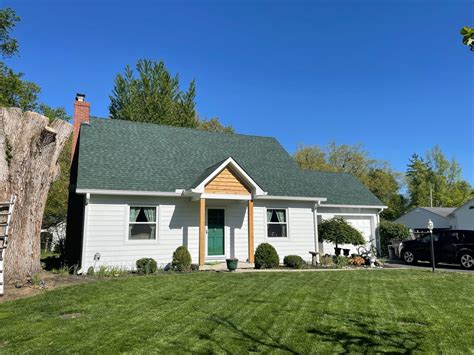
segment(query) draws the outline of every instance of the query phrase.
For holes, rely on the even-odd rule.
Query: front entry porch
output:
[[[254,203],[252,199],[246,199],[226,200],[199,198],[199,267],[207,267],[206,263],[221,262],[230,257],[237,257],[239,260],[239,264],[248,262],[253,265],[254,259]]]

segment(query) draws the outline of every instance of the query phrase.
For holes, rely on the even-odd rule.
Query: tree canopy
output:
[[[431,206],[431,196],[433,207],[454,207],[459,206],[474,196],[474,191],[470,185],[461,178],[461,167],[454,157],[450,160],[447,159],[439,146],[437,144],[425,154],[425,158],[421,157],[417,154],[413,154],[407,167],[406,179],[409,193],[411,206]]]
[[[197,115],[195,99],[196,95],[196,85],[194,79],[190,82],[186,91],[181,91],[179,75],[171,75],[163,61],[157,62],[151,60],[141,59],[136,63],[135,72],[128,64],[125,68],[124,73],[116,75],[114,87],[110,99],[109,111],[111,119],[120,119],[169,125],[181,127],[187,127],[218,132],[233,133],[233,128],[223,126],[216,117],[209,120],[200,120]]]
[[[331,219],[322,221],[318,226],[318,233],[321,240],[329,242],[334,243],[337,249],[339,244],[346,244],[361,245],[365,243],[364,239],[360,232],[349,224],[346,220],[341,217],[336,217]]]
[[[406,200],[399,192],[401,185],[401,175],[391,170],[387,162],[370,158],[368,152],[364,149],[363,145],[337,145],[334,141],[323,148],[316,146],[300,146],[294,155],[296,161],[300,168],[305,169],[322,171],[343,172],[351,173],[355,176],[389,208],[382,213],[385,218],[394,219],[404,213],[406,206]]]
[[[294,155],[295,160],[302,169],[351,173],[355,176],[388,207],[380,216],[388,220],[393,220],[405,213],[408,207],[421,206],[430,206],[430,188],[433,196],[433,206],[452,207],[459,206],[474,196],[473,190],[469,183],[463,180],[461,167],[454,157],[449,161],[437,144],[422,157],[417,154],[413,154],[408,164],[406,174],[393,171],[387,162],[371,158],[362,145],[338,145],[334,142],[323,148],[316,146],[300,146]]]
[[[464,26],[460,31],[460,33],[463,37],[462,42],[463,40],[463,44],[467,45],[471,45],[472,41],[473,43],[472,37],[474,34],[474,28],[471,28],[467,26]]]

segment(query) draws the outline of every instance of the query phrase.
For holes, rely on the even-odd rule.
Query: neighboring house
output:
[[[457,229],[474,230],[474,199],[470,199],[466,203],[452,211],[448,217],[450,218],[450,223],[453,229]]]
[[[350,174],[307,171],[300,170],[292,158],[275,138],[235,134],[208,132],[192,129],[109,119],[89,119],[89,105],[78,95],[75,104],[74,115],[73,158],[68,216],[67,255],[70,262],[79,262],[84,270],[91,266],[114,265],[134,269],[136,260],[143,257],[152,257],[161,265],[171,262],[173,250],[184,244],[189,250],[194,263],[201,264],[236,256],[241,261],[253,262],[255,247],[266,241],[275,247],[281,259],[286,255],[296,254],[310,261],[309,251],[333,253],[334,245],[318,243],[317,223],[339,215],[361,231],[368,245],[377,243],[376,234],[380,213],[385,207],[366,187]]]
[[[450,219],[448,216],[455,210],[455,208],[433,207],[416,207],[394,221],[403,224],[414,231],[427,231],[428,221],[431,219],[433,223],[436,230],[441,229],[447,229],[451,228]]]
[[[55,247],[60,243],[65,240],[66,236],[66,222],[60,222],[57,224],[49,227],[49,228],[41,230],[41,235],[45,237],[42,240],[42,250],[54,251]]]

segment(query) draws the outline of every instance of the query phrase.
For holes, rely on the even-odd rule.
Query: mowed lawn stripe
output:
[[[50,291],[38,296],[3,303],[0,307],[0,352],[46,352],[51,353],[92,352],[109,353],[113,352],[214,353],[280,352],[285,353],[349,352],[396,352],[419,351],[455,353],[472,353],[474,348],[474,311],[473,306],[474,274],[440,273],[412,270],[362,270],[354,271],[283,273],[217,273],[163,274],[145,277],[129,277],[73,286]]]

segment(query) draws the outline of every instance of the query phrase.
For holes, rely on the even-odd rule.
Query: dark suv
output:
[[[474,269],[474,231],[468,230],[447,230],[433,233],[435,257],[435,262],[460,264],[465,269]],[[400,257],[406,264],[415,264],[418,260],[427,261],[431,261],[431,252],[430,235],[428,234],[413,240],[404,240],[400,245]]]

